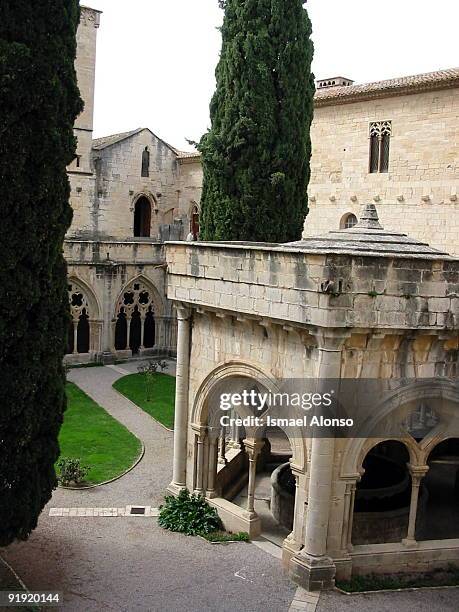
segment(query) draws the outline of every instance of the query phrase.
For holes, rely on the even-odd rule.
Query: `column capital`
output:
[[[248,439],[244,439],[243,442],[246,451],[251,459],[255,459],[260,453],[264,445],[264,441],[259,439],[250,438]]]
[[[175,305],[176,310],[177,314],[177,319],[180,321],[185,321],[190,319],[191,317],[191,309],[185,304],[181,302],[176,302]]]
[[[429,470],[429,466],[427,465],[417,466],[419,465],[413,465],[409,463],[408,462],[407,466],[410,473],[413,479],[421,479],[426,475]]]
[[[314,336],[317,342],[319,350],[330,352],[341,352],[345,342],[351,335],[351,329],[333,328],[314,328],[310,330],[310,334]]]
[[[207,426],[200,425],[195,423],[191,423],[191,427],[193,431],[194,432],[199,436],[204,436],[207,434],[208,430]]]

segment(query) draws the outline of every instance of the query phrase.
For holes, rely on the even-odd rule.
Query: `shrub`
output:
[[[158,522],[160,526],[171,531],[192,535],[204,534],[216,531],[222,527],[221,522],[216,510],[209,505],[202,496],[195,494],[191,494],[187,489],[183,489],[177,497],[171,496],[166,496],[164,505],[160,506],[160,512]]]
[[[81,460],[78,458],[61,458],[57,464],[59,471],[59,481],[63,486],[67,486],[71,483],[79,484],[83,482],[89,471],[89,468],[81,465]]]

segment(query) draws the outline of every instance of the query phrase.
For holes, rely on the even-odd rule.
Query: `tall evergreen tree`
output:
[[[313,49],[310,20],[301,0],[227,0],[220,3],[225,10],[220,61],[216,70],[217,87],[211,103],[211,130],[202,138],[198,148],[202,154],[204,174],[201,221],[201,238],[205,240],[237,240],[283,242],[299,239],[307,211],[307,190],[310,174],[310,127],[313,114],[314,78],[311,72]]]
[[[58,436],[65,406],[63,360],[69,317],[66,284],[66,268],[62,252],[64,235],[70,223],[69,188],[66,167],[75,156],[74,121],[82,108],[74,66],[79,9],[78,0],[1,0],[0,7],[0,206],[1,216],[0,307],[0,545],[7,545],[15,539],[25,539],[35,527],[39,514],[49,499],[56,484],[54,465],[59,453]]]

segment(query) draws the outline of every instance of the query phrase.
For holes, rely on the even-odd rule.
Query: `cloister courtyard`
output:
[[[281,556],[281,542],[276,543],[274,520],[266,524],[268,532],[250,542],[216,546],[196,537],[190,537],[165,531],[157,523],[157,509],[164,499],[164,493],[171,480],[173,433],[113,388],[114,383],[136,373],[139,362],[133,361],[111,366],[71,369],[67,379],[93,401],[93,410],[104,409],[122,429],[140,441],[144,451],[141,459],[131,471],[109,484],[81,490],[58,488],[41,516],[38,527],[27,542],[15,544],[0,552],[1,556],[17,574],[29,590],[57,589],[63,592],[65,604],[60,608],[67,611],[94,610],[245,610],[303,610],[323,612],[355,610],[361,611],[402,609],[408,611],[457,610],[459,603],[459,588],[428,589],[372,594],[345,595],[335,591],[313,594],[297,587],[282,570],[279,560]],[[266,512],[266,480],[261,474],[257,488],[257,510]],[[176,362],[169,360],[164,374],[174,376]],[[146,515],[130,515],[131,507],[145,508]],[[272,443],[282,452],[282,438]]]

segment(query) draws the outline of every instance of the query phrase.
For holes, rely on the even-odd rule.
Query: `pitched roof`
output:
[[[155,138],[161,142],[167,147],[175,154],[179,157],[179,151],[171,145],[159,137],[148,128],[137,128],[137,129],[127,132],[110,135],[96,139],[92,140],[92,150],[99,151],[114,145],[127,139],[145,130],[149,131]]]
[[[334,87],[319,89],[315,95],[315,106],[317,107],[348,103],[367,99],[388,97],[394,95],[418,93],[423,91],[436,90],[452,87],[459,87],[459,68],[453,68],[444,70],[370,83],[364,84],[340,87]]]
[[[101,150],[120,142],[142,131],[145,128],[139,128],[128,132],[120,133],[99,138],[92,141],[92,148],[95,150]]]
[[[189,159],[199,159],[201,158],[201,154],[197,151],[190,152],[184,151],[178,151],[177,149],[176,153],[177,152],[178,159],[182,160]]]

